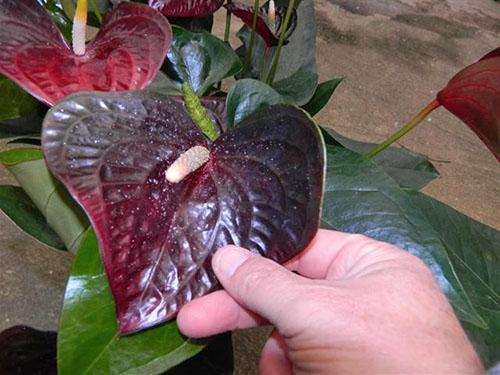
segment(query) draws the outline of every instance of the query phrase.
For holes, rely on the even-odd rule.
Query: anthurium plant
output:
[[[0,186],[0,209],[25,232],[50,247],[75,254],[72,270],[67,284],[58,332],[40,332],[27,327],[14,327],[0,334],[0,372],[43,370],[47,373],[74,374],[147,374],[196,372],[231,373],[233,364],[230,334],[203,341],[183,337],[176,328],[175,315],[185,303],[220,287],[210,265],[211,256],[223,245],[236,244],[283,264],[305,249],[320,227],[363,234],[392,243],[422,258],[432,271],[486,364],[500,360],[500,233],[419,192],[439,174],[430,162],[420,155],[390,146],[439,107],[445,107],[472,129],[500,161],[500,48],[460,71],[415,118],[379,146],[354,141],[316,123],[314,117],[329,102],[341,79],[318,82],[315,54],[316,33],[313,0],[255,1],[253,6],[222,0],[152,0],[148,1],[66,0],[0,0],[0,135],[8,145],[0,155],[0,162],[19,181],[19,186]],[[213,13],[220,9],[227,14],[224,40],[212,35]],[[238,34],[242,44],[235,49],[229,43],[231,17],[244,21]]]

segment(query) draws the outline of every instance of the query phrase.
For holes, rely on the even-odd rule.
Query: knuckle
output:
[[[276,273],[275,267],[271,264],[267,264],[265,259],[258,257],[254,257],[245,262],[236,272],[233,278],[234,279],[239,293],[246,295],[263,287],[270,282],[270,278]]]

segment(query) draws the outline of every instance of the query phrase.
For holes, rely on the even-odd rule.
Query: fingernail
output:
[[[230,278],[241,265],[243,263],[251,256],[251,253],[246,250],[231,246],[232,247],[226,247],[219,250],[214,258],[214,262],[213,266],[215,271],[225,278]]]

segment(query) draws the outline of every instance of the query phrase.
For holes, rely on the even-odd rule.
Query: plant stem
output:
[[[255,0],[254,3],[254,10],[252,23],[252,27],[249,45],[246,57],[246,59],[243,72],[243,76],[246,76],[250,68],[252,62],[254,45],[255,43],[256,33],[256,29],[259,11],[259,0]]]
[[[183,83],[181,87],[186,108],[193,119],[205,136],[212,142],[213,142],[217,139],[219,134],[215,126],[212,121],[208,115],[199,98],[191,86],[187,83]]]
[[[435,99],[430,103],[419,113],[407,124],[402,128],[388,138],[382,143],[376,147],[371,151],[365,155],[369,159],[374,157],[383,151],[390,146],[395,142],[404,136],[418,125],[434,110],[440,106],[440,103]]]
[[[96,2],[96,0],[90,0],[91,5],[94,13],[100,24],[102,23],[102,16]]]
[[[282,48],[284,44],[286,34],[293,12],[295,6],[296,0],[290,0],[285,18],[284,24],[282,26],[280,37],[276,51],[274,55],[272,63],[271,68],[267,77],[266,82],[268,85],[272,85],[276,74]]]
[[[231,22],[232,15],[228,8],[226,15],[226,22],[225,27],[224,42],[229,43],[229,41]],[[227,4],[231,4],[232,2],[232,0],[228,0],[227,3]]]

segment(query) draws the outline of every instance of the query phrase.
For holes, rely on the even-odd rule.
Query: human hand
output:
[[[447,301],[426,266],[417,258],[391,245],[358,235],[351,235],[332,231],[320,230],[308,249],[287,264],[287,269],[270,260],[233,246],[225,247],[216,253],[212,261],[214,271],[225,289],[194,300],[180,310],[177,321],[181,332],[192,337],[201,337],[271,323],[276,328],[263,349],[259,366],[261,374],[404,373],[482,373],[482,365]]]

